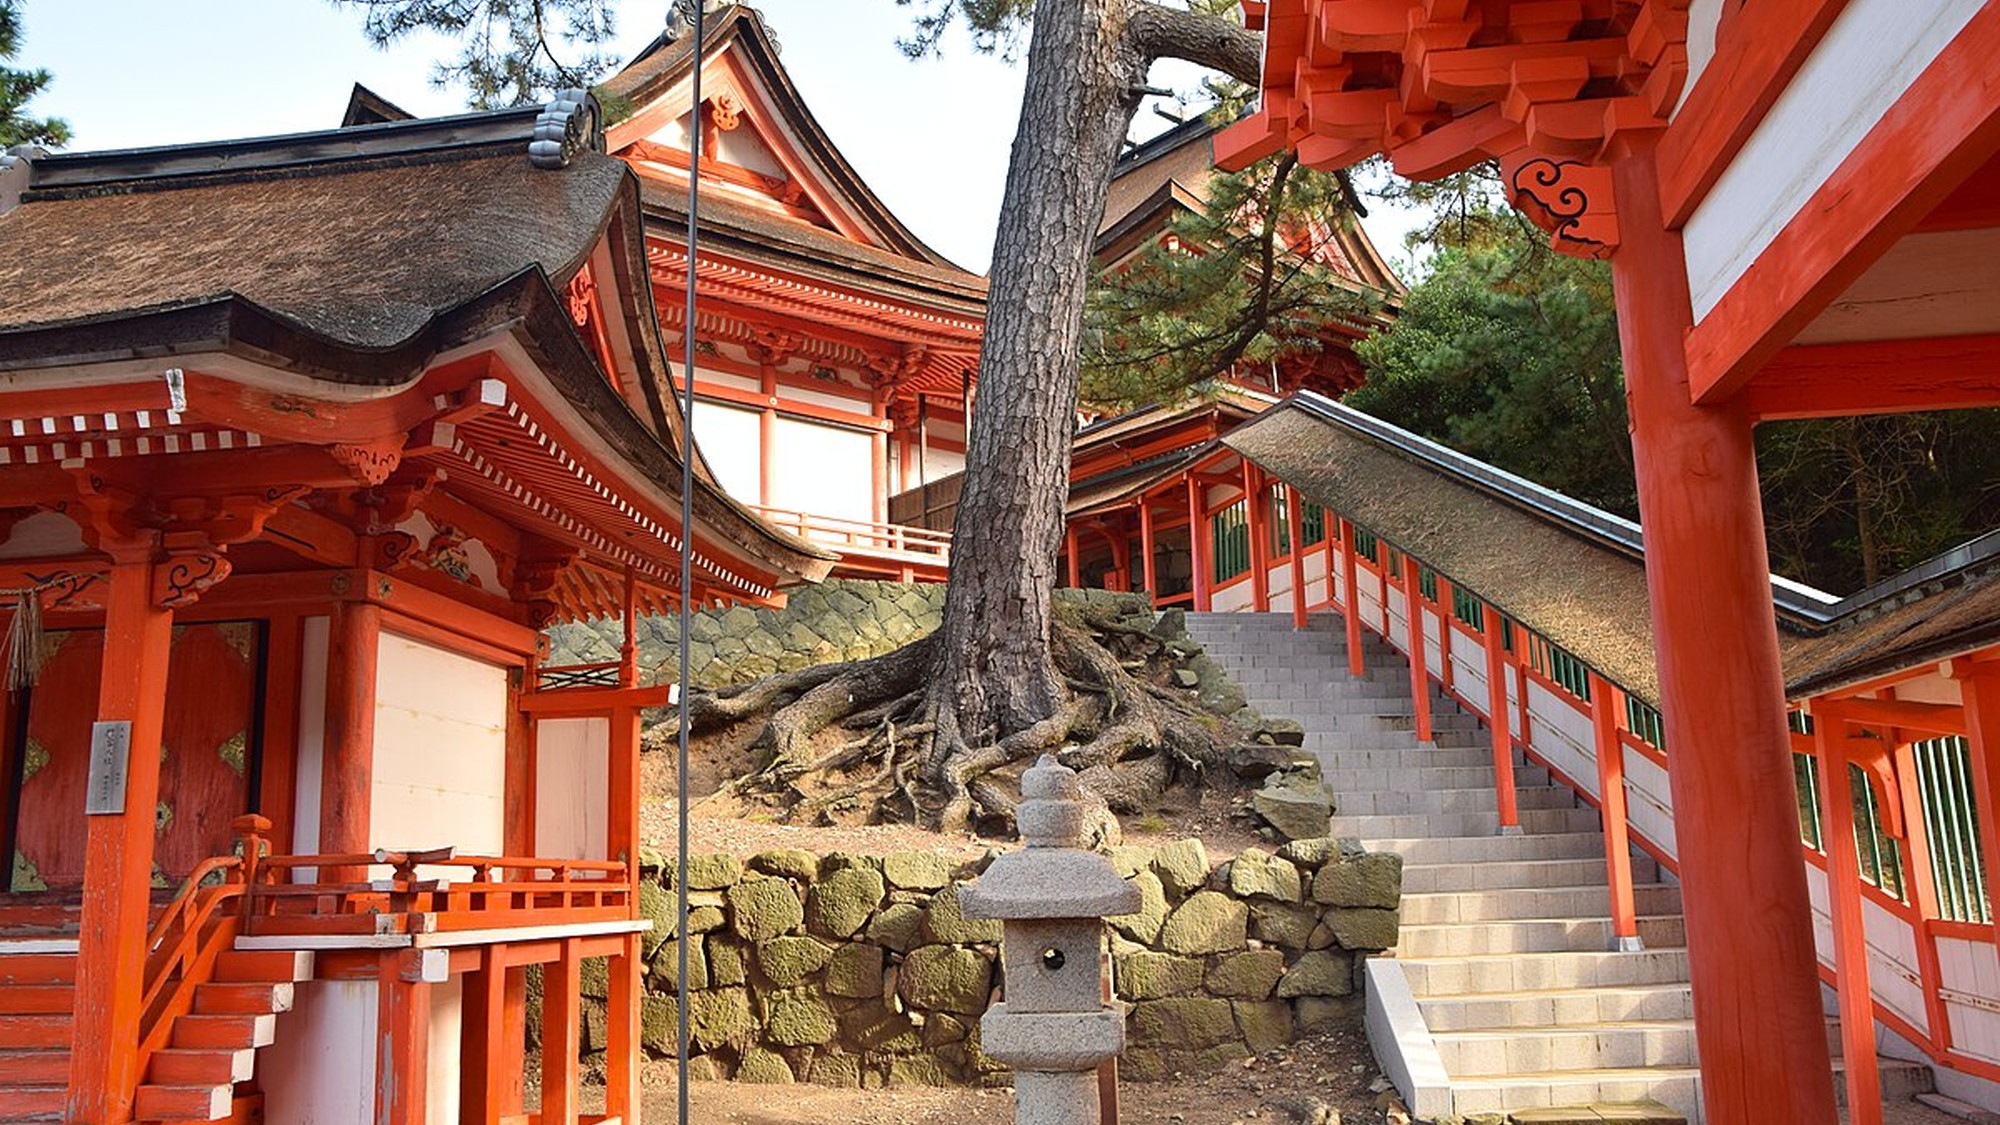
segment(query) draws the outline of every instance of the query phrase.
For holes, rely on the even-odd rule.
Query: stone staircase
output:
[[[198,1122],[223,1120],[236,1113],[236,1084],[252,1078],[256,1050],[273,1042],[278,1014],[291,1009],[296,982],[312,976],[311,953],[226,951],[217,958],[212,977],[195,987],[192,1010],[174,1021],[167,1046],[154,1054],[135,1096],[134,1111],[136,1121]],[[72,945],[71,951],[7,952],[0,942],[0,1125],[26,1125],[61,1121],[69,1083],[76,963],[72,942],[34,942],[33,947]]]
[[[1451,1111],[1463,1115],[1537,1107],[1654,1100],[1700,1122],[1699,1083],[1679,888],[1648,855],[1634,854],[1633,870],[1642,952],[1615,953],[1603,841],[1596,812],[1516,750],[1515,771],[1522,835],[1499,836],[1490,742],[1479,720],[1433,689],[1433,743],[1416,741],[1408,664],[1400,653],[1372,636],[1365,638],[1365,676],[1351,679],[1338,618],[1315,614],[1307,630],[1295,630],[1289,614],[1188,614],[1188,633],[1237,679],[1253,708],[1299,722],[1335,801],[1334,834],[1360,837],[1371,850],[1400,853],[1406,865],[1398,962],[1448,1083]],[[1885,1097],[1906,1097],[1930,1086],[1928,1069],[1883,1059]]]

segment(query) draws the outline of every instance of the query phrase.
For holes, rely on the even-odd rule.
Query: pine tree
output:
[[[24,144],[58,147],[68,142],[70,133],[67,123],[61,119],[33,117],[26,111],[27,104],[46,88],[52,77],[46,69],[21,70],[0,65],[0,150]],[[0,64],[14,59],[19,52],[22,34],[19,0],[0,0]]]

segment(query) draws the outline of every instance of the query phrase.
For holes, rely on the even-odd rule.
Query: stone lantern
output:
[[[1096,1066],[1120,1053],[1124,1040],[1124,1006],[1108,1001],[1103,954],[1104,917],[1138,912],[1142,899],[1137,888],[1118,877],[1107,859],[1083,847],[1087,813],[1077,775],[1046,755],[1023,775],[1017,822],[1025,847],[1001,857],[961,894],[961,908],[968,917],[1001,919],[1005,1002],[992,1005],[981,1020],[983,1052],[1014,1068],[1018,1125],[1096,1125],[1100,1120]]]

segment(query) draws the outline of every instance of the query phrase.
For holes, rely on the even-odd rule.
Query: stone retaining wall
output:
[[[690,653],[695,685],[711,689],[822,663],[863,658],[889,652],[934,630],[940,624],[945,585],[833,579],[793,591],[784,609],[755,609],[743,606],[705,610],[693,615],[690,625]],[[615,618],[590,623],[561,626],[551,630],[551,665],[616,660],[623,627]],[[673,617],[643,618],[639,624],[639,661],[643,682],[651,684],[672,680],[678,671],[677,624]]]
[[[980,869],[919,852],[869,856],[784,850],[751,857],[698,856],[690,864],[691,1031],[697,1076],[774,1083],[806,1081],[836,1086],[1000,1082],[1005,1069],[979,1051],[978,1016],[1005,991],[997,962],[999,922],[966,919],[958,907],[958,889]],[[1402,859],[1324,838],[1293,841],[1273,853],[1253,849],[1212,868],[1199,840],[1111,849],[1113,866],[1141,889],[1143,909],[1112,921],[1111,945],[1118,995],[1129,1004],[1124,1073],[1138,1080],[1225,1066],[1352,1015],[1361,956],[1396,944]],[[672,871],[651,867],[642,886],[643,907],[657,925],[642,948],[648,964],[642,1026],[644,1047],[654,1057],[673,1054],[678,943],[672,938]],[[585,1054],[604,1049],[604,961],[585,962]]]

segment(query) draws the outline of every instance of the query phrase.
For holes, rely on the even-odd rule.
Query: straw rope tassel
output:
[[[4,687],[11,693],[35,686],[41,673],[44,657],[41,594],[55,584],[48,584],[4,593],[12,595],[15,609],[5,639]]]

